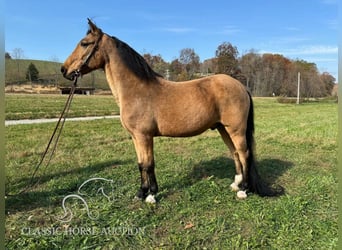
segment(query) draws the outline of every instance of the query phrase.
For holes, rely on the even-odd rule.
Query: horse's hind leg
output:
[[[155,168],[153,152],[153,137],[147,136],[138,135],[134,135],[133,140],[135,147],[138,160],[138,165],[141,176],[141,186],[136,196],[140,199],[145,199],[146,202],[152,203],[156,203],[155,196],[158,191],[158,187],[154,169]]]
[[[245,133],[244,131],[239,131],[241,132],[231,133],[231,139],[235,147],[235,156],[238,160],[240,163],[242,175],[241,173],[239,181],[239,188],[242,190],[237,193],[238,198],[246,198],[247,196],[246,191],[248,188],[248,160],[249,154]]]
[[[231,185],[232,190],[236,192],[240,190],[239,186],[242,182],[243,178],[242,171],[242,166],[240,161],[238,152],[237,152],[235,147],[226,129],[223,125],[221,125],[217,127],[217,128],[223,140],[228,147],[233,157],[235,164],[236,174],[234,178],[234,182]]]

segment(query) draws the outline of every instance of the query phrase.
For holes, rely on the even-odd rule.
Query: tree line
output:
[[[184,81],[198,78],[209,75],[222,73],[227,74],[241,81],[251,91],[254,96],[282,96],[293,97],[297,95],[297,82],[298,72],[300,72],[301,78],[301,96],[305,98],[330,96],[337,79],[327,72],[320,73],[315,63],[305,61],[300,59],[292,60],[282,55],[276,54],[260,54],[253,50],[240,56],[237,47],[228,42],[224,42],[217,47],[215,53],[215,57],[205,60],[201,63],[200,58],[193,48],[185,48],[181,50],[178,57],[170,62],[166,62],[160,54],[154,55],[145,52],[143,56],[147,62],[154,70],[168,79],[174,81]],[[39,78],[39,72],[35,65],[29,65],[26,72],[26,79],[31,81]],[[20,59],[23,52],[21,49],[15,49],[12,56],[6,52],[5,55],[6,59]]]
[[[218,46],[215,52],[215,57],[200,62],[200,58],[192,48],[185,48],[180,51],[179,57],[169,63],[163,60],[162,55],[151,55],[149,52],[142,55],[155,71],[163,75],[170,80],[177,81],[183,81],[197,78],[212,74],[217,74],[222,73],[227,74],[239,80],[256,96],[282,96],[293,97],[297,95],[297,87],[298,71],[301,75],[301,95],[306,98],[315,97],[322,97],[331,95],[332,90],[337,80],[327,72],[320,73],[315,63],[308,62],[300,59],[292,60],[282,55],[276,54],[260,54],[253,50],[239,57],[239,53],[237,47],[228,42],[224,42]]]

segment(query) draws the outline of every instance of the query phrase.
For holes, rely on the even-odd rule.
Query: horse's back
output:
[[[197,87],[193,89],[198,89],[202,92],[206,92],[205,93],[208,99],[211,99],[211,102],[215,102],[216,108],[219,112],[234,111],[234,113],[241,113],[237,110],[245,111],[249,109],[249,97],[245,86],[241,82],[234,78],[228,75],[224,74],[218,74],[202,78],[194,81],[192,84],[197,85]]]
[[[232,119],[240,121],[244,120],[245,115],[239,113],[247,111],[246,103],[248,95],[243,85],[237,80],[229,76],[221,74],[189,81],[176,83],[164,81],[160,92],[154,103],[155,113],[155,117],[159,132],[158,135],[179,136],[189,136],[198,134],[221,123],[225,125],[232,123]]]

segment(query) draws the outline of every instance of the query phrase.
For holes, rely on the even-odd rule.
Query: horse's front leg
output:
[[[156,203],[155,196],[158,191],[158,187],[155,175],[154,167],[155,168],[153,152],[153,136],[137,135],[133,135],[133,140],[138,160],[138,165],[141,177],[141,186],[136,195],[139,199],[145,199],[146,202],[151,203]]]

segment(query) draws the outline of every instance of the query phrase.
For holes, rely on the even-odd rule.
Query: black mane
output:
[[[156,80],[156,77],[162,77],[162,76],[154,71],[148,64],[145,59],[127,44],[124,42],[115,37],[111,37],[115,42],[121,61],[122,60],[126,67],[127,67],[138,77],[143,80],[152,81]]]

